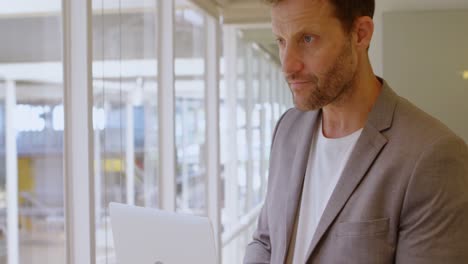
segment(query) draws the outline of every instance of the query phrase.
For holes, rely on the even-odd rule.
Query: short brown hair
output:
[[[359,17],[364,16],[368,16],[373,18],[375,9],[375,0],[328,0],[335,8],[336,16],[341,22],[344,29],[347,33],[351,32],[355,20]],[[264,0],[266,3],[274,5],[284,0]],[[308,1],[314,1],[310,0]]]

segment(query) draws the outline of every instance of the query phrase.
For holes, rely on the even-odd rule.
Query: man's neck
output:
[[[324,136],[331,138],[338,138],[346,136],[364,127],[369,114],[373,107],[381,90],[381,84],[374,74],[372,73],[363,78],[356,78],[350,93],[338,103],[333,103],[324,107],[322,112],[323,132]]]

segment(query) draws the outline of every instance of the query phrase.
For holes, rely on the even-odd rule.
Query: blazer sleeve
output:
[[[244,257],[244,264],[266,264],[270,263],[271,251],[271,247],[267,215],[267,207],[268,206],[264,205],[259,216],[257,228],[253,235],[253,240],[248,245],[246,249],[246,253]]]
[[[273,180],[269,178],[268,182],[267,195],[265,202],[260,213],[257,224],[257,228],[254,233],[252,241],[247,245],[246,251],[243,262],[245,264],[265,264],[270,263],[271,255],[271,248],[270,233],[268,223],[268,197],[271,190],[271,183]],[[276,136],[282,120],[291,109],[283,114],[278,121],[274,130],[271,149],[272,154],[270,157],[273,155]]]
[[[395,263],[400,264],[408,263],[417,264],[431,264],[442,263],[446,264],[459,263],[468,263],[468,149],[466,143],[461,139],[453,135],[447,135],[440,138],[433,143],[426,147],[416,163],[408,184],[400,217],[399,235],[396,251],[396,259]]]

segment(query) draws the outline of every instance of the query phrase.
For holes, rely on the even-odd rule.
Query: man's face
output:
[[[357,64],[357,56],[351,41],[351,35],[344,32],[340,22],[334,13],[334,6],[326,0],[284,0],[271,8],[273,32],[277,37],[282,68],[292,93],[295,106],[303,111],[319,109],[331,103],[339,103],[352,88],[352,83],[356,74]]]

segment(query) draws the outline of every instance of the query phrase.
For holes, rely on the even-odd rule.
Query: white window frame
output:
[[[220,77],[219,67],[221,54],[221,30],[219,22],[217,18],[207,15],[206,18],[206,31],[205,62],[206,83],[205,93],[206,115],[206,146],[207,186],[207,213],[213,225],[217,254],[217,263],[221,263],[221,209],[220,202],[221,196],[220,192],[222,187],[220,178],[221,174],[220,167],[220,118],[220,93],[219,89]]]
[[[17,143],[17,132],[15,126],[16,90],[16,82],[12,80],[6,80],[5,103],[5,126],[6,168],[6,181],[7,203],[7,244],[8,264],[16,264],[20,263],[19,244],[19,228],[18,224],[19,220],[19,204],[18,199],[19,191],[18,178]]]
[[[176,169],[175,122],[175,72],[174,35],[174,0],[158,0],[158,14],[159,24],[158,33],[159,37],[158,54],[158,89],[159,141],[159,182],[158,186],[159,192],[159,207],[164,210],[175,211],[176,207]]]
[[[94,173],[93,164],[94,160],[92,110],[93,99],[92,74],[92,0],[72,1],[62,0],[63,35],[64,111],[65,116],[64,143],[64,169],[66,250],[67,264],[95,263],[95,238]]]

